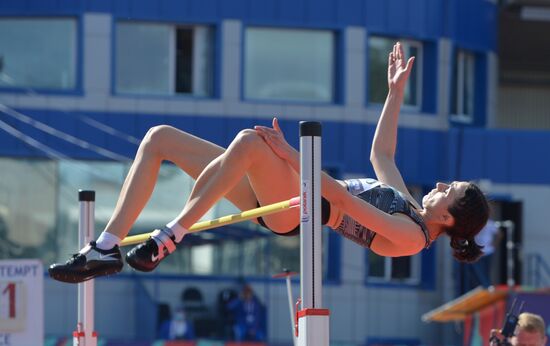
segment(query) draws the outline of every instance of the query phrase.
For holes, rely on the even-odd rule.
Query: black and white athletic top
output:
[[[421,227],[423,233],[426,239],[426,243],[425,248],[428,248],[430,244],[427,227],[410,202],[405,198],[401,192],[374,179],[355,179],[345,180],[349,192],[379,209],[389,214],[400,213],[405,214]],[[364,247],[370,248],[376,233],[362,225],[347,215],[344,215],[342,221],[336,230],[340,234]]]

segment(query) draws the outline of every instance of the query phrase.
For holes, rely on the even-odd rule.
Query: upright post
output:
[[[317,122],[300,122],[300,147],[301,189],[300,193],[301,201],[301,255],[300,259],[301,269],[301,307],[297,314],[297,325],[296,334],[299,346],[329,346],[329,310],[322,308],[322,243],[321,208],[321,124]]]
[[[77,329],[73,334],[73,346],[97,346],[97,336],[94,330],[94,283],[92,279],[83,283],[78,284],[78,314]],[[94,239],[94,215],[95,191],[85,190],[79,190],[79,203],[80,207],[79,220],[79,248],[81,249]]]

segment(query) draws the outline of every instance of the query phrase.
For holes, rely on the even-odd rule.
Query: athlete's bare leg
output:
[[[122,187],[117,203],[111,218],[108,223],[105,230],[121,239],[125,238],[137,218],[149,199],[155,186],[162,161],[166,160],[173,162],[193,178],[197,178],[208,164],[217,157],[224,153],[225,149],[212,143],[172,127],[163,125],[151,128],[144,138],[138,149],[136,156]],[[244,210],[256,208],[256,197],[246,177],[242,177],[225,196],[239,209]]]
[[[199,176],[186,204],[179,216],[179,222],[183,227],[188,228],[202,217],[217,200],[224,196],[230,191],[246,176],[257,198],[262,205],[278,202],[299,195],[299,176],[288,163],[278,157],[254,130],[242,130],[224,153],[213,160]],[[298,223],[299,210],[290,210],[280,214],[265,218],[266,223],[274,230],[281,232],[292,230]]]

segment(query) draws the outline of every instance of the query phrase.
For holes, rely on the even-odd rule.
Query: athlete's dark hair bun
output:
[[[453,255],[458,261],[468,263],[472,263],[477,261],[483,254],[482,250],[483,246],[478,245],[475,241],[475,239],[463,239],[455,236],[451,236],[451,240],[450,245],[453,249]]]

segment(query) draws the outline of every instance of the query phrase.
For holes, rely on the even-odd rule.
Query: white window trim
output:
[[[457,122],[468,124],[472,123],[474,119],[474,113],[473,115],[474,107],[475,89],[474,78],[475,58],[473,53],[462,50],[458,50],[456,60],[456,64],[458,64],[457,71],[457,80],[451,82],[456,83],[457,113],[451,113],[451,120]],[[472,91],[472,96],[471,100],[472,104],[472,114],[466,113],[463,106],[464,96],[463,89],[464,91],[464,70],[467,66],[471,66],[473,70],[465,71],[472,77],[468,79],[468,89]],[[470,61],[470,65],[466,63]]]
[[[414,111],[419,112],[422,108],[423,84],[423,61],[424,57],[423,46],[422,42],[413,40],[404,40],[400,41],[404,46],[406,52],[411,46],[417,48],[418,53],[415,59],[414,65],[413,69],[416,69],[417,77],[416,83],[417,97],[417,104],[415,105],[402,104],[402,109],[406,111]],[[409,83],[407,83],[408,88]]]
[[[176,52],[177,36],[177,32],[178,26],[174,25],[170,25],[170,34],[169,41],[170,39],[169,49],[169,53],[168,51],[169,56],[168,67],[170,76],[169,81],[169,95],[172,96],[176,95]]]

